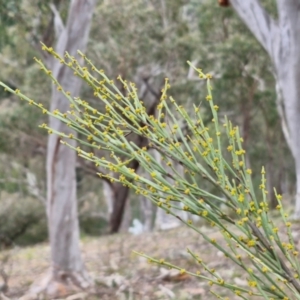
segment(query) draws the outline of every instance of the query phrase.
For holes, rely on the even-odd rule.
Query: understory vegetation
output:
[[[275,191],[277,202],[276,208],[279,212],[285,229],[285,235],[279,235],[279,228],[270,217],[265,168],[261,168],[261,179],[259,185],[252,182],[252,171],[247,165],[247,153],[243,146],[243,139],[240,135],[239,128],[231,123],[226,116],[218,117],[219,106],[214,103],[212,76],[189,64],[207,85],[206,98],[194,104],[192,108],[185,108],[177,103],[173,97],[168,95],[171,85],[166,77],[165,82],[155,114],[148,114],[143,101],[139,99],[137,90],[134,83],[128,82],[119,76],[116,83],[105,75],[104,70],[98,70],[83,53],[78,52],[87,65],[83,67],[75,58],[67,53],[62,57],[53,50],[44,45],[43,49],[74,71],[74,75],[82,78],[93,90],[95,95],[104,105],[106,111],[99,111],[86,101],[78,97],[73,98],[68,91],[63,90],[62,86],[40,60],[36,60],[42,70],[50,77],[57,89],[63,93],[70,102],[70,110],[62,112],[56,109],[50,113],[43,105],[29,98],[18,89],[14,90],[2,83],[6,90],[40,109],[44,113],[60,120],[79,134],[79,138],[71,133],[57,132],[44,123],[40,127],[47,130],[49,134],[59,135],[62,143],[76,151],[79,156],[91,162],[99,169],[98,176],[107,180],[123,184],[138,194],[145,196],[161,209],[179,219],[233,263],[240,267],[247,275],[248,287],[243,287],[223,279],[218,270],[209,268],[198,252],[188,248],[187,252],[199,267],[197,271],[190,271],[188,267],[174,265],[163,258],[153,258],[148,254],[137,252],[150,262],[164,267],[178,270],[181,275],[188,274],[203,280],[207,280],[213,294],[220,299],[229,299],[214,290],[214,286],[221,287],[244,299],[252,297],[261,297],[265,299],[299,299],[300,286],[299,281],[300,267],[297,248],[292,235],[291,224],[282,206],[282,196]],[[210,226],[217,229],[226,243],[220,243],[200,229],[195,223],[193,216],[201,217]],[[145,173],[138,173],[130,166],[132,161],[137,161]],[[211,117],[210,126],[205,125],[203,115]],[[69,139],[76,139],[78,146],[74,147],[69,143]],[[136,145],[135,139],[144,139],[141,147]],[[100,150],[105,150],[106,156],[100,157],[96,153]],[[182,218],[181,211],[188,213],[188,219]],[[180,165],[183,169],[183,174],[177,170]],[[158,155],[151,155],[150,149],[155,151]],[[150,174],[150,179],[145,174]]]

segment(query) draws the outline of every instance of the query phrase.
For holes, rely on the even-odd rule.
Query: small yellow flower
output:
[[[238,198],[239,203],[240,202],[244,202],[244,200],[245,198],[243,194],[240,194]]]
[[[255,281],[249,281],[248,284],[250,287],[256,287],[257,286],[257,282]]]
[[[206,98],[207,101],[211,101],[212,99],[211,95],[207,95]]]
[[[234,138],[236,131],[235,127],[234,129],[230,130],[229,134],[232,138],[233,136]]]
[[[190,189],[188,188],[183,192],[186,194],[190,194]]]
[[[254,247],[256,244],[257,243],[253,240],[249,240],[247,243],[247,246],[250,247]]]
[[[206,217],[208,215],[208,211],[204,210],[202,213],[202,216]]]

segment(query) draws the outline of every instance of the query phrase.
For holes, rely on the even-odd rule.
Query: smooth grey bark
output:
[[[132,222],[132,215],[131,204],[131,200],[128,196],[125,204],[123,216],[119,231],[122,232],[128,232],[129,229]]]
[[[142,195],[139,196],[140,206],[141,218],[143,225],[143,231],[146,232],[150,232],[153,230],[154,226],[154,220],[155,216],[157,213],[157,206],[150,200],[146,197]],[[149,180],[151,180],[152,179],[149,173],[144,170],[141,170],[141,174]],[[153,157],[155,154],[156,150],[152,149],[149,149],[148,151]]]
[[[141,196],[140,199],[140,206],[141,214],[143,222],[143,231],[146,232],[151,232],[153,229],[153,223],[154,215],[156,212],[156,208],[152,202],[144,196]]]
[[[82,261],[79,243],[79,226],[77,212],[76,177],[75,171],[76,161],[76,152],[65,146],[60,143],[60,139],[57,135],[51,134],[48,139],[47,158],[47,208],[48,226],[51,251],[52,280],[66,283],[70,281],[75,285],[84,288],[88,287],[91,282]],[[55,49],[60,55],[64,55],[66,51],[77,58],[77,50],[85,51],[90,30],[91,21],[95,3],[95,0],[71,0],[66,26],[62,26],[62,22],[59,22],[60,26],[58,39]],[[49,64],[52,70],[53,76],[57,78],[63,89],[70,92],[72,96],[79,96],[81,85],[81,79],[74,76],[72,70],[57,61],[53,59]],[[58,91],[56,86],[52,84],[52,94],[51,98],[50,111],[57,109],[63,112],[69,110],[69,102],[62,93]],[[75,132],[55,118],[49,117],[49,127],[60,132],[71,133],[76,136]],[[73,146],[77,145],[73,139],[68,142]],[[56,19],[60,16],[56,14]]]
[[[297,180],[296,185],[296,200],[294,217],[300,219],[300,83],[300,5],[299,0],[277,0],[278,16],[278,20],[273,19],[262,6],[259,0],[231,0],[230,2],[240,17],[268,53],[273,63],[275,71],[275,76],[277,83],[278,91],[280,91],[279,100],[282,96],[282,101],[277,104],[282,121],[284,134],[292,154],[295,161],[296,176]]]
[[[107,212],[109,217],[112,214],[113,210],[113,203],[114,195],[113,190],[111,186],[107,181],[103,180],[103,196],[107,206]]]
[[[167,214],[165,210],[158,208],[156,213],[155,224],[155,228],[161,230],[166,230],[178,227],[178,226],[182,225],[182,222],[177,218],[170,214]],[[188,218],[188,213],[184,211],[181,209],[183,205],[182,204],[178,204],[178,210],[173,210],[176,214],[177,216],[186,221]],[[183,166],[174,161],[172,162],[174,167],[181,176],[184,176],[184,170]],[[159,152],[155,150],[154,151],[154,156],[156,160],[156,161],[160,162],[161,160],[161,156]],[[173,184],[174,182],[171,178],[167,178],[168,181]],[[169,170],[169,172],[172,172],[171,168],[167,167],[167,170]]]

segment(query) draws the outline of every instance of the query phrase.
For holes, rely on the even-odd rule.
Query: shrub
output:
[[[0,248],[11,246],[15,244],[20,245],[27,245],[39,242],[45,241],[47,237],[47,223],[45,217],[45,210],[43,205],[36,199],[29,197],[25,197],[18,193],[7,193],[3,191],[0,194]]]
[[[249,288],[243,288],[226,281],[214,270],[209,269],[197,254],[188,249],[188,252],[194,260],[202,266],[203,271],[194,273],[159,259],[155,259],[140,253],[150,261],[171,268],[176,268],[182,273],[188,273],[202,279],[208,280],[211,286],[218,285],[245,299],[258,296],[264,299],[288,299],[292,297],[299,299],[300,287],[299,277],[300,273],[300,265],[298,259],[298,253],[291,234],[291,224],[282,208],[281,195],[276,193],[278,204],[277,208],[284,223],[288,241],[283,241],[279,235],[279,229],[270,218],[267,199],[265,169],[261,169],[261,182],[258,188],[253,186],[251,178],[252,170],[247,168],[245,160],[245,151],[239,129],[226,119],[221,123],[218,117],[218,107],[213,103],[211,76],[203,73],[201,69],[194,68],[200,78],[207,81],[207,92],[206,101],[212,112],[214,127],[209,129],[203,122],[202,107],[194,105],[193,113],[188,112],[171,97],[166,96],[170,86],[167,78],[157,108],[157,117],[147,114],[144,104],[138,97],[136,86],[118,77],[118,84],[106,77],[102,70],[98,70],[86,56],[79,52],[89,67],[82,67],[75,58],[66,53],[65,57],[61,57],[50,48],[43,46],[45,50],[74,70],[75,75],[81,77],[94,91],[95,96],[106,105],[104,113],[95,109],[88,102],[78,98],[73,98],[65,91],[40,60],[36,60],[40,66],[70,101],[70,111],[62,112],[57,110],[50,112],[17,90],[13,90],[1,83],[7,90],[41,109],[50,115],[61,120],[76,131],[80,132],[84,139],[76,139],[80,145],[88,145],[94,149],[102,149],[110,152],[110,159],[97,157],[94,151],[86,152],[80,146],[73,148],[80,156],[109,171],[119,174],[119,178],[99,172],[99,177],[106,177],[112,181],[117,181],[129,187],[137,193],[145,196],[167,213],[179,218],[177,212],[181,209],[205,219],[210,225],[218,229],[226,242],[225,246],[219,244],[193,225],[192,220],[182,221],[220,251],[247,274]],[[137,160],[142,168],[151,175],[151,179],[137,174],[136,170],[126,167],[131,160]],[[67,135],[62,132],[56,132],[44,123],[41,127],[47,129],[50,134],[57,134],[62,138],[62,142],[71,148],[67,140],[75,137],[71,134]],[[147,145],[141,148],[126,138],[131,134],[135,134],[148,140]],[[201,181],[208,181],[218,192],[211,193],[201,187]],[[162,161],[158,161],[146,150],[154,149],[160,153]],[[186,175],[178,174],[175,164],[183,165]],[[126,92],[122,93],[118,87],[121,85]],[[222,149],[223,143],[227,143],[227,149]],[[177,121],[184,120],[184,127]],[[218,298],[223,299],[212,290]],[[177,206],[178,201],[183,205]]]

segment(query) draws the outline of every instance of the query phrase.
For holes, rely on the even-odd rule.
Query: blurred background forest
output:
[[[170,94],[188,110],[193,108],[193,103],[201,106],[206,94],[205,85],[188,65],[187,60],[213,75],[214,101],[219,107],[220,117],[228,116],[234,124],[239,126],[247,154],[247,164],[253,171],[253,180],[256,187],[261,181],[261,167],[265,166],[267,174],[267,187],[271,209],[277,206],[273,188],[284,195],[284,205],[293,211],[296,178],[293,159],[283,133],[273,68],[270,58],[232,8],[219,6],[224,1],[208,0],[96,0],[86,53],[96,66],[103,69],[108,77],[116,79],[118,75],[137,84],[141,98],[151,107],[159,97],[165,77],[169,77],[172,88]],[[48,241],[46,209],[47,196],[46,171],[47,133],[37,125],[47,123],[49,117],[0,88],[0,250],[18,246],[28,246]],[[47,0],[0,0],[0,80],[12,88],[17,88],[49,109],[51,96],[51,80],[41,72],[33,57],[45,59],[40,42],[55,48],[55,44],[59,21],[67,22],[70,1],[52,0],[52,7]],[[142,197],[100,179],[96,174],[97,170],[83,160],[78,159],[76,165],[77,198],[81,237],[100,237],[108,233],[125,232],[139,233],[171,228],[179,224],[162,215],[152,204]],[[99,110],[104,110],[87,85],[82,85],[81,96]],[[271,0],[260,1],[271,16],[277,17],[275,1]],[[125,207],[114,208],[112,192],[114,188],[121,197]],[[213,125],[211,112],[207,111],[205,120],[207,128]],[[122,247],[124,240],[119,236],[115,241],[115,248]],[[213,193],[212,187],[204,182],[200,185]],[[174,237],[174,241],[182,238],[180,230]],[[60,14],[61,20],[57,19],[56,12]]]
[[[196,1],[174,0],[158,1],[105,0],[97,2],[86,53],[99,68],[103,68],[107,75],[115,78],[119,75],[149,89],[150,93],[160,89],[162,80],[168,76],[172,84],[171,95],[188,109],[194,103],[200,104],[205,94],[205,88],[187,64],[187,60],[213,74],[214,97],[222,115],[227,116],[240,127],[248,155],[248,164],[253,169],[254,181],[259,182],[261,165],[266,167],[271,206],[276,205],[273,188],[286,195],[287,206],[295,189],[295,178],[292,158],[282,133],[281,124],[276,107],[276,94],[270,59],[249,31],[231,8],[221,8],[215,0]],[[47,134],[37,126],[47,122],[48,117],[0,89],[0,244],[4,246],[33,244],[47,240],[47,224],[45,215],[46,183],[45,167]],[[48,107],[51,94],[51,82],[40,70],[33,57],[42,57],[39,41],[50,44],[54,41],[53,23],[55,19],[47,1],[13,0],[8,1],[2,0],[0,12],[0,80],[14,88],[18,87],[26,94]],[[105,198],[105,185],[84,162],[78,161],[76,171],[80,226],[81,234],[99,236],[107,231],[109,206]],[[127,231],[135,218],[145,222],[145,206],[138,196],[129,194],[121,230]],[[68,11],[68,1],[54,0],[64,21]],[[83,85],[82,96],[101,109],[88,88]],[[263,1],[270,13],[275,14],[274,1]],[[208,113],[206,126],[210,126],[211,117]],[[152,222],[146,230],[150,230],[156,224]]]

